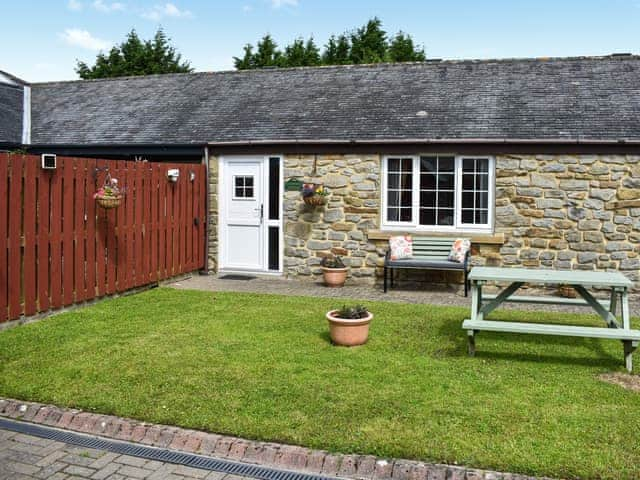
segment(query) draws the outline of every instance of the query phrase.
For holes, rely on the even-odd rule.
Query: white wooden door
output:
[[[264,187],[263,159],[251,158],[225,158],[222,165],[222,193],[221,205],[222,209],[220,246],[221,250],[221,269],[236,270],[261,271],[265,270],[265,231],[263,227],[264,215]]]

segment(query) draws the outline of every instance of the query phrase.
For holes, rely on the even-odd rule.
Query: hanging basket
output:
[[[303,197],[304,202],[308,205],[315,206],[321,206],[326,204],[329,198],[325,195],[312,195],[310,196]]]
[[[96,199],[97,204],[101,207],[105,209],[110,209],[118,207],[121,203],[122,199],[122,196],[97,196]]]

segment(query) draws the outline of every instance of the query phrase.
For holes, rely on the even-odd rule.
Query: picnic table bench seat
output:
[[[443,237],[412,237],[413,256],[409,258],[394,260],[390,259],[390,250],[387,250],[384,263],[384,293],[389,289],[387,287],[389,272],[391,277],[391,287],[393,287],[394,279],[393,270],[396,269],[452,270],[462,271],[464,275],[465,297],[468,293],[468,264],[470,252],[468,250],[463,263],[448,260],[453,243],[460,237],[455,238]]]

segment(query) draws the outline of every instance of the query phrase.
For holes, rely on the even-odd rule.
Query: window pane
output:
[[[235,176],[237,177],[234,177],[235,185],[235,187],[242,187],[244,184],[244,177],[239,176]]]
[[[235,197],[239,197],[240,198],[244,197],[244,188],[242,187],[236,187],[235,190]]]
[[[412,220],[412,209],[410,208],[401,208],[400,211],[400,221],[404,221],[409,222]]]
[[[431,190],[436,188],[436,175],[432,174],[422,174],[421,177],[421,181],[420,188],[423,189],[431,189]]]
[[[253,185],[253,177],[251,176],[247,176],[249,177],[244,177],[244,182],[245,186],[249,186],[252,187]]]
[[[401,206],[406,207],[411,207],[412,205],[412,191],[402,191],[401,196]]]
[[[442,192],[442,191],[438,193],[438,207],[441,208],[445,207],[446,208],[453,208],[454,206],[454,192]]]
[[[466,209],[462,209],[462,223],[467,224],[473,224],[474,218],[474,214],[473,210]]]
[[[477,172],[481,172],[488,173],[489,169],[489,159],[485,158],[480,158],[482,159],[476,159],[476,170]]]
[[[421,157],[421,172],[424,173],[436,173],[437,171],[437,157]]]
[[[428,191],[422,191],[420,194],[420,206],[423,207],[428,207],[432,208],[436,206],[436,192]]]
[[[473,190],[474,188],[474,175],[472,174],[463,174],[462,185],[463,190]]]
[[[488,190],[488,174],[477,174],[476,177],[475,186],[476,190]]]
[[[439,173],[446,172],[454,172],[455,157],[439,157],[438,168]]]
[[[400,175],[398,174],[394,174],[390,173],[388,176],[388,188],[391,189],[399,189],[400,187]]]
[[[463,192],[462,195],[462,208],[473,208],[474,206],[474,194],[471,190],[471,192]]]
[[[478,224],[487,224],[488,222],[488,211],[486,210],[477,210],[475,213],[475,223]]]
[[[452,209],[440,209],[439,208],[437,217],[438,219],[438,225],[445,225],[450,226],[454,224],[453,220],[454,214],[454,210]]]
[[[400,159],[394,158],[389,158],[388,161],[388,171],[391,172],[396,172],[400,171]]]
[[[476,192],[475,197],[475,208],[478,209],[478,208],[487,209],[488,207],[488,192]]]
[[[444,174],[440,173],[438,176],[438,189],[453,190],[454,188],[455,182],[455,178],[453,174]]]
[[[402,171],[412,171],[413,169],[413,159],[409,158],[403,158],[402,161],[401,166],[402,164]]]
[[[467,173],[468,172],[473,173],[475,170],[475,159],[471,158],[465,158],[462,160],[463,166],[463,172]]]
[[[404,173],[402,174],[401,175],[401,188],[404,189],[412,189],[412,174],[410,173]]]
[[[399,208],[388,208],[387,211],[387,221],[391,221],[396,222],[394,221],[399,221]]]
[[[436,224],[435,217],[436,219],[435,214],[436,210],[434,209],[420,209],[420,222],[418,222],[422,225],[434,225]]]
[[[245,195],[243,195],[247,198],[253,198],[253,187],[245,187]]]
[[[388,194],[388,206],[390,207],[394,207],[399,206],[400,194],[400,192],[396,191],[389,191]]]

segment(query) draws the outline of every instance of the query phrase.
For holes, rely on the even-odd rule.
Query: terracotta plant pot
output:
[[[574,288],[568,285],[563,285],[559,286],[558,291],[559,295],[565,298],[577,298],[577,293]]]
[[[324,281],[327,286],[333,288],[342,287],[346,280],[348,268],[334,268],[322,267]]]
[[[334,310],[327,313],[325,317],[329,320],[330,336],[334,344],[344,346],[352,346],[361,345],[367,342],[369,330],[369,324],[373,318],[373,314],[369,312],[367,318],[355,319],[346,319],[338,318],[333,315],[338,311]]]

